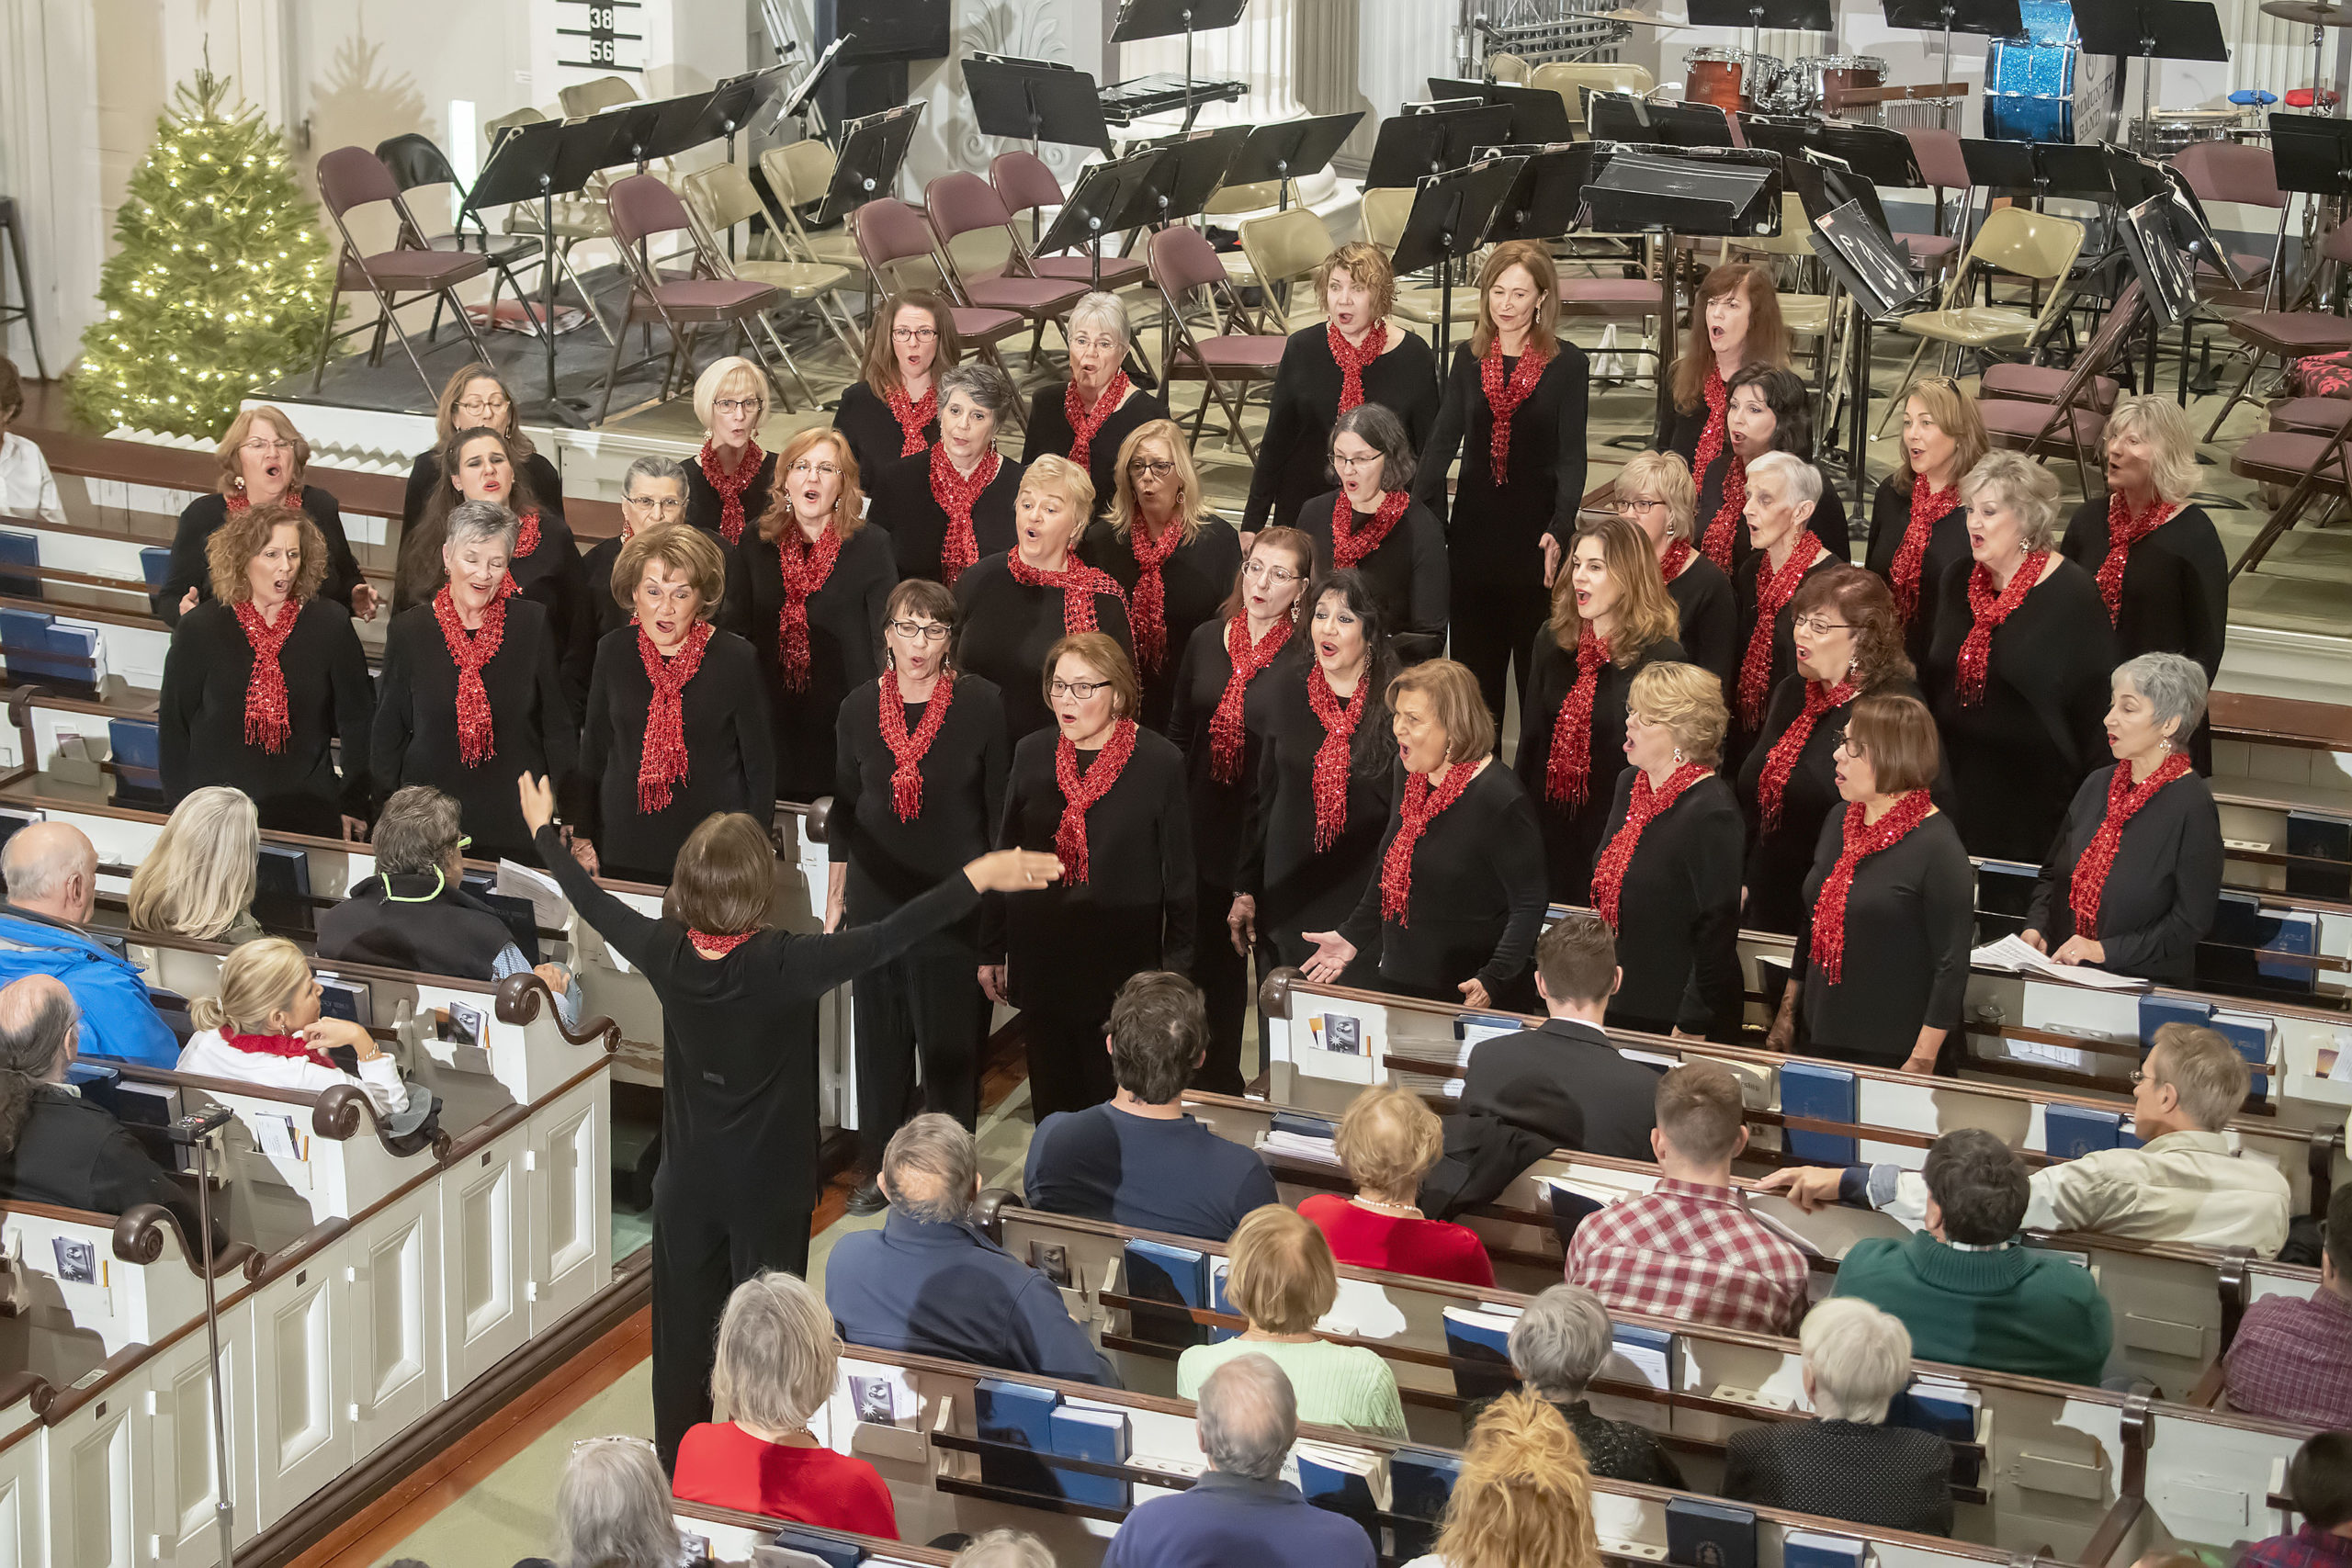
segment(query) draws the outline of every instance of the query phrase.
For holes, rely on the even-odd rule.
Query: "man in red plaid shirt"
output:
[[[2240,1411],[2294,1423],[2340,1428],[2352,1426],[2352,1186],[2334,1191],[2328,1208],[2320,1288],[2308,1299],[2282,1293],[2264,1297],[2247,1309],[2226,1358],[2226,1383],[2230,1406]]]
[[[1793,1335],[1808,1303],[1805,1255],[1751,1216],[1729,1173],[1747,1137],[1740,1086],[1731,1071],[1718,1064],[1693,1061],[1669,1071],[1658,1083],[1652,1145],[1663,1177],[1647,1195],[1615,1202],[1577,1227],[1565,1269],[1567,1281],[1591,1289],[1611,1311],[1681,1319],[1773,1335]]]
[[[2294,1534],[2271,1538],[2250,1547],[2240,1560],[2240,1568],[2346,1568],[2352,1558],[2352,1432],[2328,1431],[2310,1438],[2299,1450],[2289,1466],[2287,1491],[2305,1523]]]

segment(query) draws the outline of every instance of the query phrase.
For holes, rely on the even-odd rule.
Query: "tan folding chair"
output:
[[[1523,58],[1514,53],[1498,51],[1487,56],[1487,73],[1489,80],[1498,84],[1525,85],[1529,81],[1531,67]]]
[[[760,155],[760,166],[780,208],[789,236],[788,249],[795,253],[791,259],[860,268],[864,265],[855,237],[846,226],[838,230],[811,231],[803,224],[798,210],[822,201],[832,180],[838,160],[825,142],[811,139],[768,149]]]
[[[1929,345],[1939,344],[1954,354],[1992,349],[2031,351],[2061,318],[2069,291],[2065,284],[2084,242],[2084,226],[2075,220],[2012,206],[1987,214],[1938,309],[1904,317],[1894,323],[1897,330],[1920,341],[1897,386],[1909,386]],[[2028,279],[2044,291],[2039,309],[1965,303],[1978,266]],[[1897,404],[1891,400],[1878,433],[1882,436],[1892,422]]]
[[[616,333],[571,262],[571,250],[581,243],[612,238],[605,202],[576,197],[559,197],[552,202],[554,254],[558,270],[580,297],[592,320],[609,342]],[[517,202],[506,207],[502,230],[510,236],[537,238],[543,231],[545,214],[537,202]],[[535,108],[526,107],[489,121],[483,128],[486,145],[493,148],[505,129],[542,122],[549,118]]]
[[[1410,213],[1414,194],[1410,187],[1380,187],[1363,191],[1361,203],[1361,219],[1366,240],[1392,259]],[[1398,287],[1391,314],[1424,325],[1435,325],[1444,309],[1443,290],[1434,286],[1415,285]],[[1461,262],[1453,293],[1451,317],[1452,321],[1475,321],[1478,310],[1475,282],[1483,261],[1476,254]]]
[[[1593,91],[1646,94],[1656,89],[1656,81],[1647,70],[1633,64],[1555,62],[1537,67],[1526,81],[1531,87],[1554,91],[1563,98],[1573,133],[1586,135],[1585,98]]]
[[[561,88],[559,93],[559,101],[567,118],[582,118],[594,115],[611,107],[639,101],[640,96],[635,85],[620,75],[607,75]]]
[[[863,343],[853,317],[833,295],[854,279],[851,268],[821,263],[759,258],[728,261],[720,238],[740,224],[764,218],[774,234],[781,236],[785,227],[741,166],[720,163],[685,176],[688,209],[698,222],[697,240],[710,239],[710,254],[732,276],[771,284],[791,300],[810,306],[848,353],[854,366],[863,360]]]
[[[1317,268],[1335,246],[1328,228],[1312,209],[1295,207],[1281,212],[1243,221],[1238,230],[1240,244],[1263,297],[1261,321],[1286,335],[1291,326],[1290,283]]]
[[[1161,378],[1165,386],[1188,378],[1203,379],[1205,390],[1193,418],[1193,440],[1197,444],[1212,397],[1224,410],[1231,434],[1238,436],[1253,462],[1256,453],[1241,424],[1242,382],[1273,378],[1288,341],[1283,335],[1248,333],[1248,315],[1210,243],[1195,229],[1177,223],[1157,232],[1148,241],[1147,258],[1163,301]],[[1207,293],[1212,333],[1195,335],[1186,321],[1186,306],[1195,288]]]

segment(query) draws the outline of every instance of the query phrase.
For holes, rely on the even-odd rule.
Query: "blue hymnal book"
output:
[[[1512,1318],[1509,1315],[1449,1305],[1441,1313],[1458,1398],[1469,1402],[1495,1399],[1517,1387],[1519,1381],[1509,1358],[1508,1338]]]
[[[1270,1119],[1271,1131],[1289,1134],[1297,1136],[1328,1140],[1336,1138],[1337,1122],[1294,1111],[1277,1111]]]
[[[119,1069],[86,1061],[78,1060],[69,1064],[65,1082],[79,1090],[83,1098],[117,1114],[117,1090],[122,1079]]]
[[[1977,1404],[1961,1396],[1950,1386],[1917,1385],[1895,1395],[1891,1403],[1886,1424],[1926,1431],[1956,1444],[1973,1444],[1976,1439]],[[1980,1451],[1954,1450],[1951,1480],[1959,1485],[1973,1486],[1979,1483],[1982,1455]]]
[[[161,590],[168,580],[172,552],[167,547],[151,546],[141,547],[139,553],[142,576],[150,590]]]
[[[1108,1464],[1125,1464],[1129,1457],[1129,1422],[1125,1412],[1065,1404],[1051,1410],[1048,1420],[1053,1451],[1059,1456]],[[1071,1502],[1122,1510],[1132,1506],[1132,1484],[1125,1480],[1057,1468],[1052,1473],[1062,1496]]]
[[[1787,1061],[1779,1068],[1780,1109],[1783,1115],[1851,1123],[1857,1117],[1856,1076],[1849,1070],[1812,1063]],[[1783,1136],[1790,1157],[1802,1163],[1848,1165],[1858,1160],[1858,1141],[1853,1137],[1785,1128]]]
[[[799,1526],[787,1526],[777,1532],[771,1543],[776,1547],[810,1555],[832,1568],[856,1568],[866,1560],[864,1550],[854,1542]]]
[[[2290,859],[2286,870],[2287,893],[2340,900],[2352,898],[2352,864],[2313,865],[2310,861],[2352,863],[2352,819],[2292,809],[2288,814],[2286,852]]]
[[[1226,1293],[1226,1285],[1229,1269],[1227,1260],[1220,1258],[1212,1262],[1209,1267],[1211,1309],[1219,1314],[1238,1317],[1242,1315],[1231,1304]],[[1220,1325],[1208,1328],[1211,1343],[1220,1343],[1238,1337],[1243,1330]]]
[[[1752,1510],[1687,1496],[1677,1496],[1668,1500],[1666,1508],[1668,1561],[1692,1568],[1756,1568],[1756,1516]]]
[[[1867,1544],[1860,1539],[1811,1530],[1788,1530],[1782,1540],[1782,1568],[1860,1568],[1867,1556]]]
[[[1128,1294],[1135,1299],[1192,1308],[1205,1308],[1210,1304],[1208,1267],[1205,1256],[1200,1251],[1147,1240],[1130,1240],[1125,1245],[1125,1258]],[[1139,1310],[1131,1312],[1133,1337],[1159,1345],[1189,1346],[1210,1342],[1208,1329],[1178,1315]]]
[[[2212,1005],[2189,1001],[2182,998],[2152,994],[2142,995],[2138,1002],[2138,1025],[2141,1045],[2144,1050],[2159,1028],[2166,1023],[2178,1021],[2198,1027],[2208,1027],[2213,1011]]]
[[[2265,951],[2304,957],[2315,956],[2317,937],[2316,915],[2301,911],[2265,911],[2261,917],[2264,932],[2256,944]],[[2290,989],[2304,992],[2315,992],[2317,970],[2311,965],[2289,963],[2257,962],[2256,972],[2265,979]]]
[[[1405,1447],[1393,1451],[1389,1461],[1392,1500],[1391,1526],[1397,1562],[1408,1562],[1431,1551],[1446,1506],[1462,1470],[1462,1459],[1455,1453]]]
[[[975,1384],[976,1435],[983,1441],[1042,1454],[1054,1451],[1052,1415],[1061,1397],[1057,1391],[997,1380],[982,1380]],[[981,1455],[982,1481],[988,1484],[1056,1495],[1055,1475],[1046,1464],[1019,1453],[1007,1453],[990,1450]]]
[[[1303,1449],[1296,1457],[1300,1493],[1312,1506],[1355,1520],[1377,1546],[1381,1526],[1380,1512],[1366,1473],[1328,1461]],[[1370,1462],[1375,1457],[1365,1453],[1360,1457]]]
[[[22,610],[0,610],[0,654],[5,656],[8,676],[13,684],[26,684],[42,682],[89,686],[93,673],[88,664],[74,665],[55,658],[59,649],[52,617],[45,613]]]
[[[119,718],[108,720],[108,738],[118,792],[160,794],[160,751],[158,725],[153,721]]]
[[[52,622],[46,632],[46,644],[53,673],[47,678],[84,692],[96,692],[98,682],[98,667],[104,654],[98,632],[87,626],[69,626]]]
[[[2116,1148],[2122,1130],[2122,1113],[2117,1111],[2051,1103],[2044,1108],[2046,1151],[2055,1159],[2074,1159],[2091,1152]]]
[[[38,537],[33,534],[0,529],[0,564],[36,567],[40,564]],[[44,597],[39,577],[0,573],[0,593],[14,597],[38,600]]]

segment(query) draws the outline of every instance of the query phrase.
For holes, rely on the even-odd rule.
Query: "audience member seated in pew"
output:
[[[829,1448],[809,1433],[810,1417],[823,1409],[835,1386],[840,1347],[831,1314],[817,1292],[796,1275],[764,1269],[735,1288],[718,1326],[711,1389],[715,1421],[690,1427],[681,1443],[672,1490],[681,1499],[829,1529],[888,1539],[898,1538],[894,1506],[888,1487],[871,1463]]]
[[[899,1129],[888,1145],[878,1179],[890,1206],[882,1230],[846,1235],[831,1252],[825,1269],[825,1298],[844,1339],[854,1345],[948,1358],[1008,1371],[1119,1386],[1111,1363],[1070,1316],[1054,1282],[980,1235],[971,1223],[981,1180],[974,1135],[944,1113],[924,1112]]]
[[[1800,1336],[1803,1386],[1818,1419],[1766,1425],[1734,1434],[1728,1441],[1722,1494],[1734,1500],[1883,1528],[1949,1536],[1954,1519],[1950,1483],[1951,1450],[1947,1438],[1923,1430],[1885,1425],[1891,1401],[1911,1382],[1913,1348],[1901,1322],[1864,1302],[1840,1298],[1824,1303],[1808,1316]]]
[[[1524,1389],[1555,1407],[1573,1434],[1592,1476],[1681,1489],[1686,1483],[1678,1465],[1654,1431],[1636,1424],[1612,1420],[1592,1413],[1586,1390],[1614,1348],[1611,1324],[1597,1295],[1579,1285],[1554,1284],[1530,1301],[1509,1330],[1508,1354]]]
[[[2090,1270],[2056,1253],[2027,1249],[2014,1242],[2031,1196],[2025,1162],[1997,1135],[1979,1127],[1943,1133],[1926,1156],[1921,1174],[1928,1191],[1924,1229],[1902,1239],[1867,1238],[1855,1243],[1840,1263],[1836,1294],[1866,1301],[1898,1318],[1910,1332],[1914,1354],[1923,1359],[2095,1386],[2099,1382],[2113,1337],[2111,1314]]]
[[[21,517],[37,517],[60,528],[69,525],[51,471],[41,448],[25,437],[10,434],[7,428],[22,412],[23,396],[19,373],[12,361],[0,355],[0,512]]]
[[[31,975],[0,987],[0,1202],[27,1201],[118,1215],[139,1204],[158,1203],[173,1213],[191,1248],[204,1245],[195,1196],[161,1168],[113,1115],[63,1081],[76,1055],[82,1015],[63,984],[47,975]]]
[[[89,839],[69,824],[43,821],[19,829],[0,851],[0,880],[5,882],[8,903],[0,912],[0,984],[36,974],[61,979],[77,1005],[88,1053],[160,1066],[170,1066],[179,1055],[179,1042],[153,1008],[141,969],[113,944],[85,931],[96,900],[97,855]]]
[[[552,1557],[522,1558],[514,1568],[677,1568],[689,1555],[673,1517],[670,1488],[650,1442],[638,1436],[616,1435],[586,1438],[574,1444],[555,1497],[556,1529]]]
[[[1493,1267],[1481,1240],[1464,1226],[1427,1218],[1415,1201],[1442,1150],[1443,1124],[1413,1091],[1389,1085],[1374,1085],[1353,1100],[1338,1126],[1334,1147],[1356,1192],[1352,1198],[1320,1192],[1302,1201],[1298,1212],[1324,1233],[1338,1263],[1485,1287],[1494,1284]]]
[[[1498,1401],[1483,1413],[1468,1438],[1432,1553],[1412,1560],[1405,1568],[1597,1568],[1602,1561],[1591,1505],[1589,1458],[1557,1412],[1532,1394],[1518,1392]]]
[[[2229,1408],[2270,1418],[2334,1428],[2352,1427],[2352,1186],[2338,1185],[2329,1198],[2319,1288],[2307,1300],[2284,1292],[2266,1296],[2248,1306],[2227,1353],[2225,1373]]]
[[[191,791],[173,810],[160,835],[133,872],[127,898],[132,929],[238,945],[267,934],[250,908],[256,890],[259,842],[258,815],[253,801],[239,789],[211,784]]]
[[[363,1089],[391,1136],[399,1139],[419,1132],[435,1109],[432,1093],[405,1080],[395,1059],[383,1051],[368,1028],[346,1020],[322,1016],[322,991],[300,948],[283,938],[266,938],[234,950],[221,962],[218,995],[194,999],[189,1013],[198,1029],[180,1054],[176,1066],[182,1072],[311,1093],[354,1082]]]
[[[317,951],[321,960],[342,960],[494,982],[529,970],[548,985],[566,1026],[576,1026],[582,1000],[575,978],[564,964],[538,961],[536,939],[526,948],[502,916],[464,886],[463,855],[469,840],[461,830],[459,802],[429,785],[409,785],[395,792],[386,803],[372,836],[376,874],[355,886],[345,902],[320,915]]]
[[[1106,1044],[1117,1089],[1114,1100],[1080,1111],[1047,1114],[1030,1141],[1023,1182],[1026,1202],[1035,1209],[1191,1237],[1225,1240],[1250,1211],[1279,1201],[1273,1179],[1253,1150],[1218,1136],[1182,1110],[1181,1097],[1205,1053],[1207,1035],[1204,994],[1188,977],[1169,971],[1148,971],[1129,976],[1112,1003]]]
[[[2303,1443],[2289,1464],[2286,1491],[2304,1522],[2293,1535],[2270,1538],[2249,1548],[2238,1561],[2240,1568],[2339,1568],[2352,1558],[2352,1432],[2334,1430],[2318,1434]]]
[[[1335,1304],[1339,1292],[1336,1264],[1320,1230],[1295,1211],[1272,1204],[1249,1215],[1231,1236],[1224,1289],[1229,1310],[1246,1319],[1250,1327],[1237,1337],[1184,1350],[1178,1363],[1178,1396],[1195,1399],[1215,1370],[1239,1356],[1261,1352],[1281,1368],[1295,1395],[1300,1419],[1402,1439],[1407,1431],[1396,1379],[1386,1361],[1368,1347],[1341,1345],[1318,1337],[1314,1326]]]
[[[974,1539],[956,1552],[950,1568],[1056,1568],[1055,1559],[1042,1541],[1029,1532],[1001,1527]]]
[[[1536,983],[1550,1021],[1536,1029],[1479,1042],[1467,1063],[1459,1110],[1445,1119],[1445,1155],[1422,1189],[1422,1206],[1442,1217],[1492,1200],[1534,1162],[1562,1147],[1621,1159],[1649,1160],[1659,1070],[1620,1055],[1601,1023],[1620,978],[1613,931],[1600,918],[1579,910],[1549,926],[1536,942]]]
[[[1808,1265],[1803,1252],[1753,1218],[1731,1181],[1731,1165],[1748,1142],[1741,1089],[1733,1072],[1715,1062],[1689,1062],[1668,1072],[1657,1086],[1652,1147],[1661,1176],[1650,1193],[1620,1201],[1584,1221],[1575,1232],[1565,1266],[1567,1281],[1589,1287],[1610,1310],[1683,1319],[1766,1334],[1792,1334],[1808,1303]]]
[[[1198,1435],[1210,1468],[1187,1491],[1141,1503],[1125,1519],[1103,1558],[1102,1568],[1373,1568],[1375,1559],[1371,1539],[1354,1520],[1309,1504],[1296,1487],[1280,1477],[1302,1415],[1289,1378],[1275,1360],[1254,1345],[1211,1371],[1196,1391]]]
[[[2023,1223],[2028,1229],[2087,1231],[2129,1239],[2213,1247],[2245,1245],[2267,1259],[2286,1242],[2291,1198],[2287,1179],[2271,1163],[2234,1153],[2223,1126],[2246,1100],[2250,1080],[2249,1066],[2226,1038],[2215,1031],[2176,1021],[2160,1026],[2133,1081],[2134,1132],[2144,1146],[2097,1151],[2040,1168],[2030,1179],[2031,1199]],[[1929,1195],[1923,1175],[1880,1165],[1778,1169],[1758,1183],[1762,1190],[1782,1192],[1807,1212],[1837,1201],[1876,1208],[1917,1229]]]

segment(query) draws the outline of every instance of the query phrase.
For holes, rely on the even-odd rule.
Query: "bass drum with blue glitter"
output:
[[[2112,57],[2084,54],[2071,6],[2064,0],[2021,0],[2019,8],[2026,30],[2023,39],[1995,39],[1988,45],[1984,123],[1986,137],[2005,140],[2091,143],[2118,138],[2124,82],[2120,63]]]

